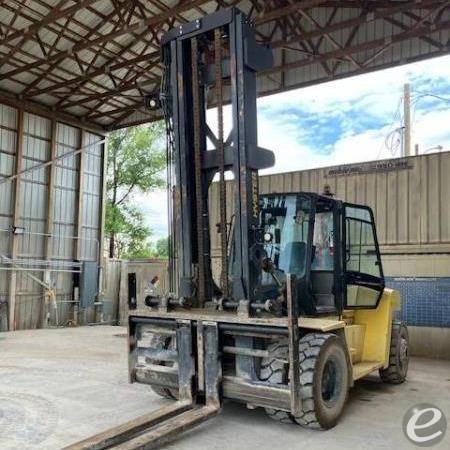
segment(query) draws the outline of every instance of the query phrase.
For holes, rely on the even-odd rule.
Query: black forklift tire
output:
[[[150,348],[155,349],[167,349],[174,346],[173,337],[169,336],[165,336],[158,334],[153,334],[151,338],[150,344]],[[153,391],[153,392],[162,397],[173,400],[178,400],[178,392],[174,389],[154,385],[150,385],[150,387]],[[152,364],[167,366],[173,366],[175,363],[169,363],[161,361],[151,360]]]
[[[340,418],[347,399],[349,384],[349,371],[347,351],[341,338],[333,334],[310,333],[304,336],[300,341],[300,354],[301,414],[297,417],[293,417],[290,413],[266,408],[267,414],[273,419],[284,422],[295,422],[304,427],[314,429],[328,429],[334,427]],[[288,346],[287,341],[283,340],[269,347],[270,357],[262,361],[261,372],[261,380],[277,384],[286,384],[288,371],[287,362]]]
[[[404,382],[407,376],[409,361],[409,337],[407,328],[404,323],[397,321],[393,321],[392,326],[389,360],[389,364],[387,368],[379,370],[380,377],[383,382],[391,384],[400,384]]]
[[[301,426],[313,429],[330,429],[336,425],[342,413],[347,400],[349,385],[349,364],[346,346],[341,338],[334,334],[311,333],[304,336],[300,341],[299,349],[300,353],[301,414],[293,419]]]

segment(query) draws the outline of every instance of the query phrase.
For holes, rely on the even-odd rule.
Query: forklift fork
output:
[[[216,322],[203,322],[197,321],[197,334],[194,347],[193,325],[191,320],[179,320],[176,332],[177,337],[179,400],[175,403],[112,428],[65,448],[65,450],[95,450],[110,449],[121,450],[154,449],[175,438],[181,433],[196,426],[217,414],[221,407],[221,389],[222,367],[219,352],[219,330]]]
[[[98,434],[66,448],[65,450],[90,450],[113,449],[119,450],[154,449],[176,437],[181,433],[196,426],[214,416],[220,411],[222,402],[222,365],[218,323],[213,321],[194,320],[185,320],[177,319],[176,324],[176,349],[178,365],[178,386],[179,400],[175,403]],[[288,315],[287,330],[289,345],[289,390],[279,389],[273,395],[285,399],[287,408],[294,417],[298,416],[301,408],[299,381],[299,339],[298,314],[295,291],[295,276],[288,274],[286,296]],[[136,342],[130,341],[131,353],[137,353]],[[174,358],[172,354],[164,356],[164,351],[158,353],[158,358]],[[270,391],[259,392],[263,397],[271,393]],[[258,388],[256,384],[249,387],[251,392]],[[246,387],[245,383],[239,383],[241,390]],[[230,377],[226,378],[230,390]],[[167,353],[174,351],[167,349]]]

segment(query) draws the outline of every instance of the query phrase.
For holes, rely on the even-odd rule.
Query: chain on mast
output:
[[[198,43],[197,38],[191,38],[191,60],[192,82],[193,129],[194,139],[194,166],[195,192],[197,211],[196,217],[197,237],[198,268],[197,279],[197,298],[198,306],[202,306],[205,300],[205,260],[204,237],[205,230],[204,215],[204,204],[202,188],[202,154],[201,156],[202,149],[200,131],[201,127],[200,110],[199,75],[198,70]]]
[[[215,71],[217,112],[218,124],[217,149],[219,156],[219,171],[220,177],[219,181],[220,225],[221,261],[221,287],[224,298],[227,298],[229,294],[228,289],[228,257],[227,253],[228,249],[227,238],[226,196],[225,169],[224,127],[223,124],[223,85],[222,62],[222,29],[218,27],[215,31],[214,41],[215,47]]]

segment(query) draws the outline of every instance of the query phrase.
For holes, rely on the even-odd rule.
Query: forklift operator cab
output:
[[[265,257],[269,259],[272,270],[262,273],[261,288],[261,296],[268,295],[284,282],[288,273],[295,275],[297,279],[297,292],[300,311],[302,315],[340,314],[343,309],[360,308],[376,308],[384,288],[384,281],[372,211],[368,207],[348,204],[328,197],[310,193],[265,195],[261,197],[261,226],[263,232]]]

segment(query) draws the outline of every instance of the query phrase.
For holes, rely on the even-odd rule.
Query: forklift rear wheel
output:
[[[393,384],[402,384],[405,380],[407,375],[409,360],[409,340],[408,331],[406,326],[403,322],[393,321],[392,326],[391,341],[389,359],[389,366],[384,369],[380,369],[379,373],[383,382]]]
[[[151,338],[150,345],[151,349],[171,349],[175,348],[175,340],[173,337],[160,335],[158,334],[153,334]],[[158,395],[162,397],[174,400],[178,400],[178,394],[177,390],[154,385],[150,385],[151,389]],[[157,365],[169,366],[169,365],[173,367],[175,363],[170,363],[161,361],[151,360],[151,363]]]
[[[304,336],[300,341],[300,357],[301,413],[298,417],[294,417],[289,413],[282,411],[270,409],[266,409],[267,414],[272,418],[284,422],[293,421],[306,428],[319,429],[329,429],[336,425],[342,413],[347,397],[349,385],[349,365],[345,345],[339,337],[333,334],[326,334],[312,333]],[[272,357],[262,361],[261,372],[261,379],[277,384],[286,384],[288,371],[287,359],[288,349],[287,340],[273,345],[268,350]]]

